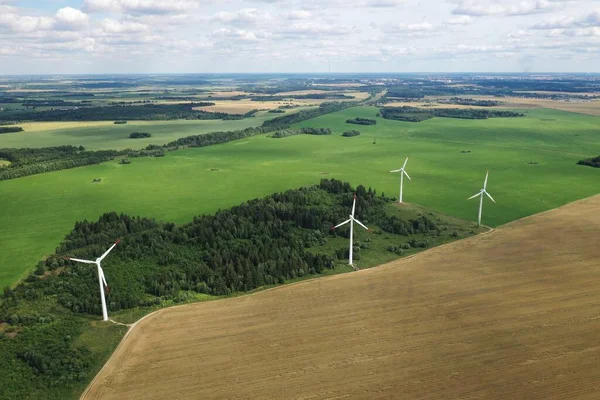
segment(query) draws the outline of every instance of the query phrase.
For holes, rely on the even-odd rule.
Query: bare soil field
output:
[[[597,399],[600,391],[600,272],[597,233],[600,229],[600,195],[502,226],[495,231],[443,246],[380,267],[288,285],[246,296],[161,310],[138,322],[82,398],[89,399],[255,399]]]
[[[311,100],[275,101],[263,101],[241,100],[234,100],[236,101],[226,100],[221,101],[217,100],[212,100],[215,104],[214,106],[200,107],[193,108],[196,110],[201,110],[213,112],[221,112],[233,114],[244,114],[254,109],[267,110],[276,109],[281,106],[288,105],[301,106],[318,105],[325,100]]]

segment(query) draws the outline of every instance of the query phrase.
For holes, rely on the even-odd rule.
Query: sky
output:
[[[255,72],[280,73],[326,72],[342,73],[347,72],[600,72],[600,0],[234,0],[0,0],[0,75],[21,74],[192,73],[232,73]]]

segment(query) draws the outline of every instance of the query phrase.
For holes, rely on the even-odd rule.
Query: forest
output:
[[[471,106],[492,107],[497,106],[501,104],[501,101],[489,100],[478,100],[470,98],[465,98],[453,97],[449,99],[438,100],[439,103],[444,104],[449,104],[464,105]]]
[[[110,160],[123,153],[115,150],[87,151],[82,146],[58,146],[60,147],[15,149],[11,148],[0,149],[0,158],[8,160],[11,164],[4,167],[0,167],[0,181],[5,180],[19,178],[25,176],[88,165],[96,164]]]
[[[480,119],[510,117],[523,117],[524,114],[512,111],[503,111],[480,109],[425,109],[406,106],[400,107],[384,107],[380,109],[380,113],[383,118],[387,119],[410,122],[419,122],[436,117],[470,119]]]
[[[214,103],[206,102],[197,102],[199,103],[176,104],[147,104],[132,106],[124,106],[120,105],[101,107],[91,107],[81,108],[38,111],[33,110],[23,111],[6,111],[2,113],[2,118],[19,121],[98,121],[123,120],[174,120],[178,119],[197,120],[201,120],[222,119],[226,120],[235,119],[243,119],[242,115],[195,110],[192,108],[214,105]]]
[[[376,120],[365,118],[357,117],[355,118],[346,120],[346,123],[361,125],[374,125],[378,122]]]
[[[70,388],[91,378],[92,366],[97,364],[97,353],[78,339],[91,319],[101,314],[96,268],[67,261],[64,256],[92,259],[103,253],[117,238],[121,238],[118,248],[105,260],[103,266],[110,289],[106,294],[110,314],[123,309],[160,304],[166,301],[185,302],[196,294],[224,295],[281,283],[294,278],[319,274],[334,267],[337,257],[346,257],[347,246],[332,250],[326,246],[328,240],[336,235],[348,237],[348,227],[335,231],[330,229],[335,222],[347,217],[352,206],[353,194],[357,194],[356,214],[364,223],[380,225],[386,233],[404,235],[440,235],[435,220],[423,215],[407,219],[388,215],[386,205],[392,200],[362,186],[353,189],[349,184],[335,180],[323,180],[317,185],[288,191],[249,201],[211,216],[197,216],[189,224],[180,225],[110,212],[103,215],[96,221],[77,221],[73,230],[57,248],[55,253],[39,263],[33,273],[13,289],[5,288],[0,306],[0,321],[6,333],[0,332],[0,398],[25,398],[30,397],[59,398]],[[357,245],[355,251],[358,257],[361,249]]]
[[[359,136],[360,134],[360,132],[356,130],[351,130],[349,131],[343,132],[342,136],[344,137],[348,137]]]
[[[600,154],[599,156],[586,159],[578,161],[577,165],[582,165],[589,166],[597,168],[600,168]]]
[[[9,126],[0,126],[0,134],[11,133],[22,132],[23,130],[23,128],[21,127]]]

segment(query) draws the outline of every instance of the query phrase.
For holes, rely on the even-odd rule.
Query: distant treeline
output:
[[[301,134],[318,135],[331,135],[332,131],[328,128],[312,128],[308,127],[308,128],[295,129],[291,129],[279,130],[270,135],[271,138],[282,138]]]
[[[600,168],[600,154],[599,156],[586,159],[578,161],[577,165],[584,165],[593,167],[598,168]]]
[[[444,104],[452,104],[461,105],[474,106],[491,107],[500,105],[501,103],[500,101],[490,100],[478,100],[470,98],[465,98],[453,97],[449,99],[438,100],[439,103]]]
[[[58,147],[43,148],[37,149],[33,148],[19,149],[0,149],[0,157],[11,162],[8,166],[0,168],[0,180],[14,179],[30,175],[60,170],[101,163],[110,160],[119,155],[125,153],[113,150],[87,151],[81,146],[77,147],[73,146],[60,146]]]
[[[362,125],[374,125],[378,122],[376,120],[358,117],[355,118],[346,120],[346,123]]]
[[[343,137],[348,137],[359,136],[360,134],[360,132],[356,130],[349,130],[351,131],[347,131],[342,134]]]
[[[209,112],[192,109],[198,107],[205,107],[215,104],[208,102],[198,102],[200,103],[176,104],[147,104],[135,106],[119,106],[93,107],[65,110],[25,111],[4,112],[2,115],[3,119],[8,119],[22,121],[98,121],[121,120],[175,120],[179,119],[196,120],[203,120],[222,119],[226,120],[235,119],[242,119],[244,116],[217,112]]]
[[[62,100],[28,100],[22,102],[22,105],[28,107],[85,107],[90,105],[90,103],[74,102],[69,102]]]
[[[24,128],[16,126],[0,126],[0,134],[9,133],[22,132]]]
[[[380,109],[381,116],[386,119],[410,122],[419,122],[436,117],[468,119],[506,118],[509,117],[523,117],[524,114],[512,111],[503,111],[480,109],[424,109],[413,107],[404,106],[402,107],[384,107]]]

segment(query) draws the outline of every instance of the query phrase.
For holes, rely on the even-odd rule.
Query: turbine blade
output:
[[[347,220],[333,227],[332,229],[335,229],[348,223],[352,220],[350,219]]]
[[[369,228],[368,228],[358,220],[356,219],[353,220],[362,227],[367,230],[369,230]]]
[[[404,163],[402,168],[404,169],[406,166],[408,161],[408,157],[407,157]]]
[[[403,172],[409,180],[412,180],[406,171],[403,171]]]
[[[403,171],[401,170],[403,169],[396,169],[398,170],[393,170],[389,172],[392,173]]]
[[[354,196],[352,211],[351,215],[352,215],[353,218],[355,214],[356,196],[356,193]]]
[[[484,185],[483,189],[485,190],[486,188],[488,179],[489,171],[486,171],[486,175],[484,183]]]
[[[467,199],[469,200],[474,198],[482,194],[481,193],[480,191],[479,193],[478,193],[474,195]]]
[[[101,278],[103,282],[105,287],[108,287],[108,284],[107,284],[103,270],[100,266],[99,269],[99,270],[101,277]]]
[[[486,191],[485,194],[495,203],[496,203],[492,196]]]
[[[120,239],[119,239],[99,258],[99,261],[102,261],[114,248],[120,241]]]
[[[72,258],[68,258],[69,260],[81,263],[90,264],[95,264],[95,261],[85,260]]]

